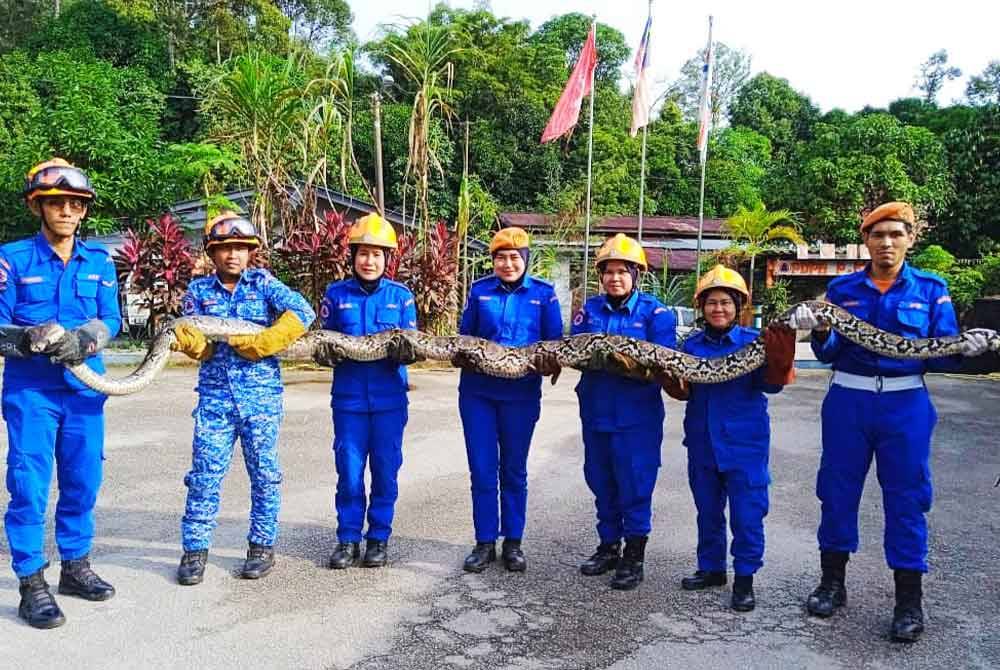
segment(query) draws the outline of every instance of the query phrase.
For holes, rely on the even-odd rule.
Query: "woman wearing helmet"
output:
[[[283,386],[277,354],[306,332],[316,315],[306,299],[263,269],[248,267],[252,255],[261,243],[255,225],[235,212],[225,211],[205,222],[204,247],[214,266],[215,273],[192,280],[182,301],[183,314],[244,319],[266,327],[259,334],[230,336],[226,343],[209,343],[202,332],[188,324],[175,327],[173,348],[200,362],[191,469],[184,480],[188,490],[181,525],[183,554],[177,570],[177,582],[185,586],[202,583],[219,507],[221,484],[230,464],[235,443],[238,437],[251,485],[247,557],[239,573],[245,580],[265,577],[275,565],[274,545],[277,539],[281,475],[278,454],[278,436],[283,414]]]
[[[735,574],[731,603],[734,611],[754,610],[753,575],[762,565],[764,542],[763,520],[768,510],[768,481],[769,421],[765,393],[776,393],[794,379],[795,332],[785,327],[769,326],[764,333],[767,355],[767,366],[733,380],[715,384],[689,384],[681,380],[665,379],[664,386],[670,396],[687,402],[684,424],[684,443],[688,450],[688,478],[697,511],[698,543],[697,550],[698,570],[680,582],[684,590],[697,590],[726,584],[726,520],[724,511],[728,499],[733,538],[731,547]],[[704,318],[705,328],[686,337],[682,351],[704,358],[726,356],[758,338],[758,331],[738,325],[737,318],[750,296],[741,274],[720,264],[700,278],[694,298]]]
[[[645,548],[650,529],[652,496],[658,472],[665,414],[660,384],[635,368],[635,362],[621,355],[613,355],[604,360],[592,362],[590,370],[584,372],[576,389],[579,400],[584,446],[584,473],[586,481],[595,498],[599,544],[595,553],[579,567],[582,575],[593,576],[616,570],[610,586],[621,591],[635,589],[642,580]],[[605,242],[597,253],[596,264],[604,293],[590,298],[574,316],[571,334],[605,333],[636,338],[672,348],[676,346],[676,319],[673,312],[654,297],[639,290],[639,274],[647,269],[646,255],[638,241],[618,233]]]
[[[469,572],[481,572],[496,558],[495,543],[499,536],[504,536],[501,557],[507,571],[525,571],[526,563],[521,544],[525,523],[527,496],[527,457],[535,425],[540,415],[541,378],[538,373],[514,380],[491,377],[475,371],[475,362],[459,355],[452,363],[463,368],[459,388],[459,401],[471,478],[475,547],[464,561],[463,568]],[[473,283],[461,320],[460,334],[485,338],[506,346],[516,347],[563,336],[563,327],[559,303],[552,285],[526,273],[530,256],[528,234],[520,228],[508,227],[495,234],[490,245],[494,274]],[[555,370],[541,368],[539,374],[548,374]]]
[[[389,359],[367,362],[344,360],[336,350],[328,346],[319,348],[313,358],[322,365],[336,366],[331,392],[334,435],[333,449],[338,477],[335,500],[338,521],[336,546],[327,563],[331,569],[345,569],[360,561],[364,567],[381,567],[387,563],[387,550],[398,492],[397,476],[402,463],[403,432],[408,419],[408,383],[406,365],[418,360],[411,349],[402,347],[390,352]],[[384,276],[389,255],[397,249],[396,233],[391,224],[375,213],[359,218],[350,229],[349,240],[353,277],[329,284],[321,304],[322,328],[356,336],[365,336],[393,329],[416,329],[417,321],[414,297],[408,288]],[[360,547],[367,510],[366,551],[362,561]],[[366,497],[364,477],[366,462],[371,474],[371,489]]]

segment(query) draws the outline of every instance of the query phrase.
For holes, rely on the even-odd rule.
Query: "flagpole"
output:
[[[641,244],[643,237],[644,198],[645,171],[646,167],[647,139],[647,126],[644,125],[642,131],[641,165],[640,176],[639,216],[638,221],[638,240]]]
[[[583,295],[584,302],[586,301],[588,290],[589,260],[589,239],[591,224],[592,165],[593,149],[594,103],[596,95],[596,64],[591,73],[589,112],[588,153],[587,188],[586,218],[585,223],[584,254]],[[595,49],[596,47],[596,15],[592,15],[592,28],[595,38]]]
[[[704,143],[705,143],[700,155],[701,161],[700,193],[699,202],[699,216],[695,264],[696,268],[696,284],[700,279],[700,258],[702,251],[704,215],[704,202],[707,155],[711,116],[702,121],[706,124]],[[713,17],[709,15],[709,37],[706,58],[708,62],[708,71],[706,78],[704,96],[710,100],[711,90],[711,83],[709,79],[711,72],[711,58]]]

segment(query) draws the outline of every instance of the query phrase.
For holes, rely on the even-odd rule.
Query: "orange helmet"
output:
[[[501,250],[516,250],[529,248],[530,244],[530,238],[527,232],[519,227],[509,227],[499,230],[493,237],[490,243],[489,249],[491,256]]]
[[[356,245],[362,244],[392,249],[398,249],[396,232],[392,225],[377,213],[372,213],[356,220],[349,232],[349,245]]]
[[[696,305],[701,294],[714,289],[726,289],[735,291],[743,296],[744,301],[749,299],[749,292],[746,283],[739,272],[719,264],[702,276],[698,283],[694,297]]]
[[[260,246],[260,239],[255,226],[252,222],[235,212],[227,210],[208,220],[204,229],[204,246],[207,251],[211,247],[229,243],[240,243],[255,247]]]
[[[56,195],[76,196],[91,201],[95,199],[95,192],[88,177],[83,171],[61,158],[54,158],[38,164],[27,173],[23,195],[27,202],[31,202],[37,198]]]
[[[621,233],[619,233],[609,239],[601,246],[596,255],[595,265],[600,266],[604,261],[617,260],[634,263],[645,271],[648,267],[645,251],[638,241]]]

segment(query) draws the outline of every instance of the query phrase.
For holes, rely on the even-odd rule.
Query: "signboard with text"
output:
[[[843,275],[862,270],[866,267],[866,261],[860,260],[789,260],[779,259],[774,261],[773,272],[774,276],[832,276]]]

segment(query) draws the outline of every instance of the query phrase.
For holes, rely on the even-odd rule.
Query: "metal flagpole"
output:
[[[641,244],[643,237],[644,198],[645,171],[646,167],[647,137],[647,125],[643,125],[642,134],[641,163],[640,178],[639,214],[638,223],[638,240]]]
[[[586,300],[588,291],[589,265],[589,238],[591,223],[592,162],[593,154],[594,101],[596,96],[596,64],[591,73],[589,113],[590,122],[588,144],[587,196],[585,229],[584,248],[583,293],[583,299]],[[592,16],[592,27],[595,37],[595,50],[596,48],[596,15]]]
[[[706,174],[707,154],[711,121],[711,108],[706,115],[704,108],[706,104],[710,105],[712,62],[712,35],[713,17],[709,15],[709,35],[706,56],[706,72],[702,104],[702,122],[705,126],[704,145],[700,148],[701,168],[698,229],[696,257],[695,261],[696,267],[696,283],[700,278],[700,258],[702,251],[704,212],[705,175]]]

